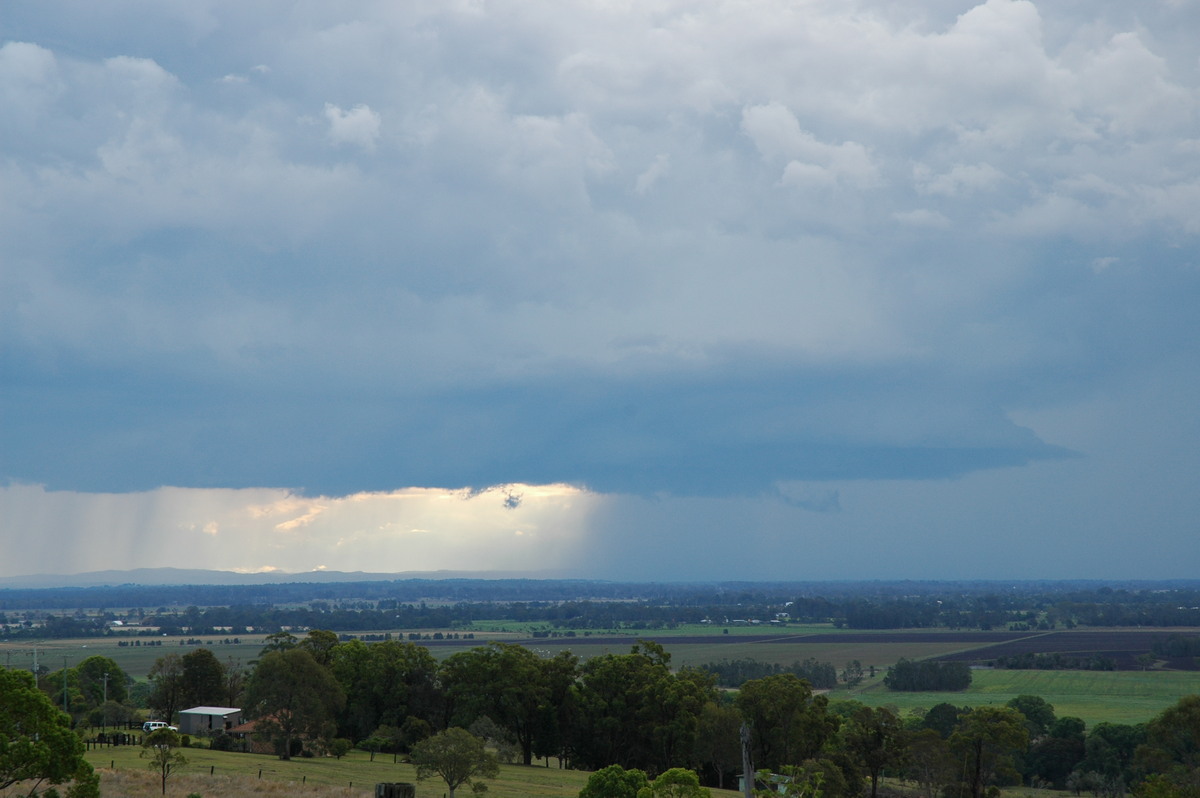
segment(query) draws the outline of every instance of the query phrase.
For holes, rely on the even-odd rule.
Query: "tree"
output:
[[[149,769],[156,771],[160,774],[161,784],[161,794],[165,795],[166,783],[173,770],[177,770],[187,764],[187,758],[181,753],[176,750],[181,744],[180,734],[169,728],[161,728],[145,736],[141,757],[150,760],[148,765]]]
[[[127,701],[129,679],[119,665],[109,657],[94,655],[83,660],[75,667],[80,681],[80,687],[88,698],[89,706],[96,706],[109,699],[121,703]]]
[[[700,786],[697,774],[694,771],[682,768],[672,768],[663,772],[648,785],[639,789],[636,798],[711,798],[711,792],[706,788]]]
[[[361,740],[381,725],[402,727],[410,716],[426,722],[440,721],[441,698],[436,681],[438,664],[426,648],[409,643],[385,641],[368,645],[357,639],[336,645],[332,650],[330,669],[345,692],[346,702],[338,721],[339,733],[352,739]]]
[[[960,708],[948,703],[943,702],[935,705],[926,712],[922,722],[922,727],[936,731],[941,738],[947,739],[953,732],[962,717],[968,710],[964,708]]]
[[[1039,696],[1022,694],[1017,696],[1006,703],[1007,706],[1017,710],[1025,717],[1031,740],[1046,735],[1056,718],[1053,706]]]
[[[577,766],[599,768],[612,763],[658,773],[689,757],[694,749],[698,717],[704,705],[717,697],[711,675],[686,668],[673,675],[669,668],[669,654],[657,643],[645,641],[632,647],[630,654],[593,657],[583,665],[581,678],[572,695],[575,715],[570,724],[573,761]]]
[[[856,659],[847,663],[847,664],[841,675],[842,679],[848,686],[853,687],[860,685],[864,679],[864,670],[860,661]]]
[[[949,781],[949,774],[952,766],[948,743],[936,730],[929,728],[923,728],[907,733],[906,748],[906,773],[919,787],[922,798],[934,798],[940,793],[941,787]]]
[[[750,729],[755,766],[777,771],[786,766],[795,765],[816,755],[830,735],[837,730],[838,720],[827,713],[827,699],[823,696],[814,696],[809,683],[788,672],[745,682],[734,702]]]
[[[1146,739],[1146,728],[1144,724],[1132,725],[1101,722],[1091,729],[1085,740],[1085,754],[1083,760],[1079,763],[1078,770],[1084,773],[1094,773],[1104,777],[1107,782],[1128,785],[1133,779],[1133,766],[1135,754],[1138,748]]]
[[[884,679],[884,684],[889,690],[904,691],[957,691],[966,689],[971,683],[971,670],[966,662],[940,662],[932,660],[915,661],[902,658],[894,665],[889,667]]]
[[[514,644],[494,642],[485,647],[479,647],[453,655],[442,664],[441,681],[453,706],[453,721],[466,727],[481,717],[487,717],[511,733],[520,749],[523,763],[531,765],[535,732],[538,728],[542,707],[548,699],[548,689],[539,656],[528,648]]]
[[[169,724],[173,723],[174,716],[182,707],[184,686],[182,657],[176,653],[169,653],[158,658],[147,675],[152,686],[148,700],[149,707],[155,711],[160,719]]]
[[[965,760],[972,798],[981,798],[984,786],[999,779],[1017,775],[1013,769],[1013,755],[1027,747],[1029,738],[1024,716],[1019,712],[1009,707],[980,706],[971,710],[964,715],[949,740],[952,750]]]
[[[197,648],[181,657],[183,687],[182,702],[189,707],[196,706],[218,706],[227,694],[224,668],[212,651],[206,648]]]
[[[228,656],[224,664],[224,681],[223,706],[230,707],[240,707],[244,694],[247,676],[246,670],[240,661]]]
[[[424,740],[414,746],[410,754],[410,761],[416,766],[418,779],[422,780],[433,775],[439,775],[447,785],[450,798],[454,798],[455,790],[463,784],[479,785],[478,778],[494,778],[499,772],[499,765],[494,755],[486,750],[484,741],[459,727],[452,727]]]
[[[333,650],[339,643],[337,633],[327,630],[314,629],[309,632],[305,638],[298,645],[309,652],[318,663],[324,667],[329,667],[332,662]]]
[[[736,771],[742,765],[742,754],[740,738],[741,716],[733,705],[715,701],[710,701],[704,705],[698,718],[694,761],[710,767],[716,772],[718,788],[724,789],[724,777],[727,772]]]
[[[42,783],[56,785],[75,780],[67,792],[68,798],[81,798],[98,795],[98,782],[92,768],[84,759],[84,744],[70,728],[70,718],[55,707],[47,696],[38,689],[31,674],[21,671],[0,669],[0,792],[16,784],[32,783],[29,793],[34,794]]]
[[[898,763],[903,753],[902,725],[897,715],[886,707],[873,708],[864,706],[854,711],[848,724],[842,727],[842,736],[848,753],[855,758],[861,767],[869,776],[871,783],[871,798],[876,798],[878,791],[878,780],[884,769]]]
[[[1200,794],[1200,694],[1183,697],[1173,706],[1165,710],[1147,724],[1145,743],[1136,751],[1136,760],[1144,769],[1161,774],[1167,782],[1182,790]]]
[[[611,765],[591,773],[584,787],[577,798],[638,798],[639,791],[649,783],[644,771],[637,769],[627,770],[618,765]]]
[[[303,740],[320,741],[331,739],[336,728],[335,719],[344,705],[345,697],[341,687],[329,672],[318,664],[309,652],[299,647],[268,652],[259,662],[247,687],[248,712],[256,721],[256,730],[274,741],[281,759],[290,759],[293,745]]]

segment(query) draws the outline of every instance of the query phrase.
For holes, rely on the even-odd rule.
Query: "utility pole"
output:
[[[740,729],[740,735],[742,747],[743,773],[743,798],[753,798],[755,779],[755,774],[751,759],[750,730],[747,724],[743,723]]]
[[[104,704],[102,704],[102,729],[106,732],[107,710],[107,689],[110,676],[108,672],[103,672],[103,681],[104,691],[103,696]]]

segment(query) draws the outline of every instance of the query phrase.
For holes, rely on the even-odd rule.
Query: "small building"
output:
[[[179,730],[181,734],[196,735],[212,734],[218,731],[228,731],[244,722],[242,710],[238,708],[202,706],[179,711]]]

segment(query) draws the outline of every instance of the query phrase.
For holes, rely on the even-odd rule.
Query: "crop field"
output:
[[[340,760],[328,758],[281,760],[271,756],[210,751],[206,749],[181,749],[190,762],[167,781],[167,796],[184,796],[194,792],[206,797],[234,798],[265,795],[310,796],[317,798],[367,798],[373,795],[376,782],[408,782],[417,784],[417,798],[441,798],[446,792],[445,783],[435,778],[418,783],[413,766],[401,762],[394,764],[390,755],[377,755],[373,763],[366,753],[355,751]],[[586,781],[589,773],[536,766],[504,765],[498,778],[487,780],[489,795],[504,798],[575,798]],[[157,776],[148,769],[138,747],[115,747],[91,750],[86,757],[101,774],[102,795],[125,798],[147,798],[161,794]],[[714,798],[736,798],[737,792],[713,790]],[[459,794],[471,794],[466,787]]]
[[[1029,654],[1057,653],[1080,658],[1099,656],[1114,660],[1118,669],[1129,670],[1138,668],[1137,656],[1148,651],[1154,642],[1166,640],[1172,633],[1182,631],[1188,634],[1195,634],[1197,630],[1149,630],[1107,629],[1095,630],[1054,631],[1030,634],[983,648],[942,657],[948,660],[976,661]],[[1194,669],[1196,664],[1186,657],[1171,662],[1173,668]]]
[[[1135,723],[1147,721],[1186,695],[1200,693],[1200,672],[1145,671],[1044,671],[1022,670],[975,670],[971,687],[961,692],[896,692],[885,690],[879,677],[854,690],[838,690],[831,693],[830,698],[851,698],[873,706],[894,706],[903,714],[915,708],[927,709],[935,704],[946,702],[958,706],[1000,705],[1021,694],[1039,695],[1054,706],[1056,715],[1080,717],[1091,727],[1100,722]]]

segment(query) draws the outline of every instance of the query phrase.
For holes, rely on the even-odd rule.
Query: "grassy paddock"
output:
[[[959,706],[1002,705],[1014,697],[1024,694],[1038,695],[1054,706],[1056,715],[1080,717],[1091,727],[1100,722],[1135,723],[1147,721],[1186,695],[1200,693],[1200,673],[1171,671],[1060,671],[1004,670],[975,670],[971,688],[961,692],[927,692],[905,693],[885,690],[880,677],[856,690],[839,690],[831,693],[831,698],[852,698],[873,706],[892,705],[904,713],[914,708],[927,708],[944,701]]]
[[[367,753],[355,751],[340,760],[329,758],[282,760],[269,756],[209,751],[205,749],[182,749],[190,762],[168,781],[167,795],[181,798],[191,793],[226,798],[266,795],[292,795],[325,798],[359,798],[373,795],[376,782],[415,782],[418,798],[439,798],[446,793],[445,783],[435,778],[418,783],[413,766],[403,763],[393,764],[391,755],[377,755],[373,763]],[[585,783],[590,773],[534,766],[504,765],[498,778],[487,780],[489,795],[501,798],[575,798]],[[159,783],[136,746],[91,750],[86,757],[101,774],[103,797],[146,798],[159,795]],[[737,792],[713,790],[714,798],[736,798]]]

